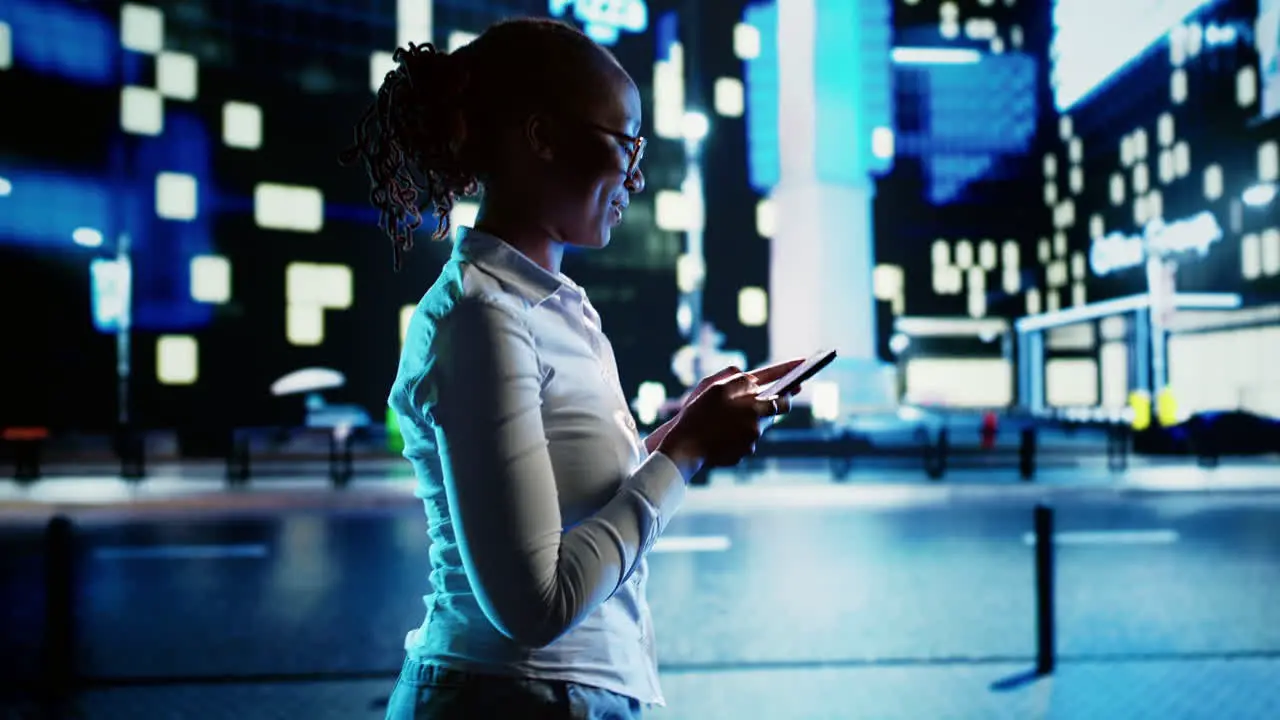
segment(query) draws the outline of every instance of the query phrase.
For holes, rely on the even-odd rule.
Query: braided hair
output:
[[[555,20],[524,18],[498,22],[475,40],[450,54],[428,42],[395,49],[393,56],[395,67],[387,73],[374,101],[355,125],[355,143],[340,155],[342,165],[362,163],[371,181],[370,201],[379,213],[379,225],[393,241],[393,267],[398,271],[426,212],[436,220],[432,240],[445,239],[451,230],[449,215],[457,198],[478,194],[484,181],[496,168],[497,128],[520,112],[531,113],[566,103],[585,69],[607,52],[576,28]]]

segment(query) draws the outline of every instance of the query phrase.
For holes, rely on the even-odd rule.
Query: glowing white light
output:
[[[706,115],[700,112],[691,111],[685,113],[682,124],[682,135],[687,141],[696,142],[702,141],[707,135],[709,131],[709,121]]]
[[[892,61],[897,64],[914,65],[923,64],[927,65],[948,64],[974,64],[981,61],[981,53],[975,50],[952,48],[902,47],[892,48],[891,55]]]
[[[258,150],[262,144],[262,110],[258,105],[246,102],[228,101],[223,105],[223,141],[229,147],[250,150]]]
[[[1275,197],[1277,190],[1276,185],[1272,183],[1260,183],[1247,188],[1242,195],[1242,199],[1245,204],[1254,207],[1261,207],[1270,204]]]
[[[99,247],[103,244],[104,240],[102,233],[95,229],[84,227],[73,230],[72,237],[74,242],[82,247],[95,248]]]
[[[1092,269],[1099,276],[1144,264],[1149,254],[1163,255],[1192,252],[1201,257],[1207,255],[1212,245],[1222,239],[1223,231],[1216,218],[1212,213],[1205,211],[1188,219],[1166,224],[1158,219],[1148,223],[1141,236],[1126,236],[1116,233],[1094,240],[1090,249],[1089,261]]]

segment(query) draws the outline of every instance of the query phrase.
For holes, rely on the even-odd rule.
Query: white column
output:
[[[868,173],[858,182],[834,182],[818,177],[815,160],[824,149],[818,145],[816,115],[821,102],[815,82],[814,63],[819,4],[814,0],[788,0],[778,3],[779,118],[780,180],[771,195],[777,215],[777,229],[771,243],[769,348],[774,358],[798,355],[833,346],[845,360],[866,361],[875,358],[875,323],[872,285],[873,263],[872,205],[875,190]],[[853,91],[857,89],[827,86],[821,92]],[[850,127],[851,135],[860,132],[859,127]]]

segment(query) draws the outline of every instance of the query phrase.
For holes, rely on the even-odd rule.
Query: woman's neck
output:
[[[558,242],[543,222],[534,219],[525,214],[486,199],[482,204],[474,228],[499,238],[519,251],[531,260],[552,274],[559,274],[563,252],[563,244]]]

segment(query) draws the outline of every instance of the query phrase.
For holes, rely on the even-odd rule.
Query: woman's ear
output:
[[[523,138],[533,156],[548,162],[552,161],[555,157],[551,123],[544,116],[535,114],[530,116],[525,122],[523,128]]]

